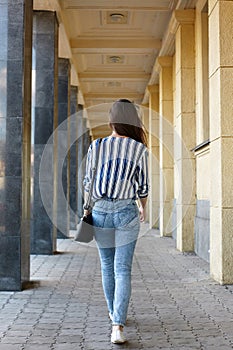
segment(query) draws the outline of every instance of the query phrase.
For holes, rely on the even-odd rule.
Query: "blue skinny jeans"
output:
[[[123,200],[114,200],[105,199],[96,201],[92,210],[93,222],[95,229],[95,238],[99,252],[101,267],[103,289],[109,313],[112,317],[112,321],[113,325],[125,325],[131,293],[131,272],[134,252],[140,228],[139,212],[135,201],[131,199]]]

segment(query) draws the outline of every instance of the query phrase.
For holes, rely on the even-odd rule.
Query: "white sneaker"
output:
[[[126,342],[126,339],[123,334],[123,333],[124,332],[119,329],[115,330],[113,330],[111,336],[111,342],[115,344],[122,344]]]

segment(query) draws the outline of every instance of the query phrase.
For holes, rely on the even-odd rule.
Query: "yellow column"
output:
[[[173,83],[173,58],[169,56],[158,57],[157,63],[159,74],[159,98],[160,102],[159,107],[160,129],[159,133],[160,147],[160,215],[160,222],[159,227],[161,236],[172,236],[172,214],[174,194],[173,159]]]
[[[194,251],[194,228],[195,206],[195,173],[195,163],[191,149],[195,147],[196,143],[195,101],[195,43],[194,26],[195,12],[191,10],[174,11],[175,19],[177,23],[175,38],[175,82],[176,86],[175,93],[175,105],[174,122],[175,126],[174,135],[174,158],[175,162],[174,169],[174,188],[176,203],[177,237],[177,248],[181,251]]]
[[[142,120],[146,133],[147,140],[149,143],[149,104],[142,104],[141,106],[143,114],[142,112]]]
[[[149,226],[151,227],[158,228],[159,222],[159,113],[158,115],[159,107],[159,85],[151,85],[147,87],[149,94],[149,151],[149,170],[150,184],[149,207]]]
[[[143,112],[142,115],[142,121],[144,125],[146,133],[146,134],[148,145],[149,148],[149,104],[142,104],[141,107]],[[149,205],[148,200],[146,207],[146,213],[145,220],[148,224],[149,220],[149,209],[148,211]]]
[[[210,43],[209,66],[210,110],[210,140],[211,188],[210,203],[211,207],[210,212],[210,270],[211,276],[221,284],[233,284],[233,183],[232,179],[233,161],[233,124],[232,120],[233,110],[233,48],[232,44],[233,30],[233,1],[211,1],[209,5],[209,39]]]

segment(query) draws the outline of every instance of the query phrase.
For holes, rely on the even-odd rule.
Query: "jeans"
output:
[[[131,271],[134,252],[140,228],[139,212],[136,204],[134,200],[112,200],[104,199],[96,202],[92,211],[93,221],[95,227],[95,238],[99,252],[102,276],[102,283],[105,297],[109,313],[112,317],[112,321],[114,325],[125,325],[131,292]]]

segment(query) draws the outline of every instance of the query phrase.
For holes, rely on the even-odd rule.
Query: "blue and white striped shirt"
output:
[[[148,197],[148,152],[145,145],[130,138],[126,137],[109,137],[103,138],[101,144],[100,143],[100,139],[93,141],[89,148],[86,163],[86,174],[84,180],[84,187],[85,191],[89,192],[93,169],[96,165],[97,148],[100,146],[99,160],[95,179],[93,187],[93,201],[105,197],[113,199],[134,199]]]

